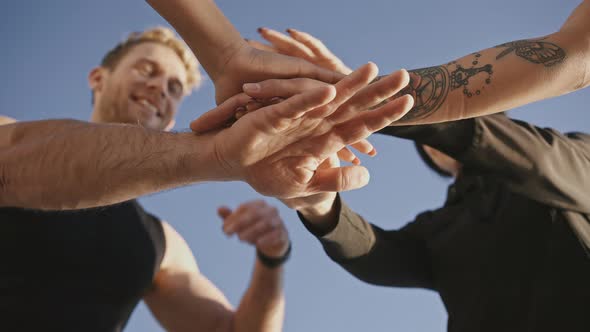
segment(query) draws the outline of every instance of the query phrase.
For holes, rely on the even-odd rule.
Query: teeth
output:
[[[157,113],[159,112],[158,108],[153,105],[145,99],[140,99],[139,102],[140,103],[148,108],[155,113]]]

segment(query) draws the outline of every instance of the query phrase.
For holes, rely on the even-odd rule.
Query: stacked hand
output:
[[[266,28],[260,28],[258,31],[262,37],[270,43],[269,45],[252,40],[247,42],[254,47],[259,49],[299,58],[307,61],[320,67],[345,75],[353,71],[347,66],[336,56],[317,38],[307,33],[293,29],[287,29],[288,35],[286,35],[274,30]]]
[[[236,95],[192,123],[191,127],[197,134],[222,128],[229,118],[233,117],[237,108],[246,104],[251,98],[266,99],[276,96],[284,98],[282,102],[264,107],[245,115],[231,127],[212,133],[215,154],[228,179],[239,179],[247,182],[261,194],[282,198],[301,197],[327,191],[344,191],[359,188],[367,184],[370,176],[365,168],[358,165],[324,169],[318,168],[324,161],[347,145],[358,142],[402,117],[414,104],[410,96],[404,96],[370,111],[365,111],[392,96],[407,85],[409,79],[406,71],[398,71],[373,84],[368,85],[378,73],[375,64],[366,64],[334,85],[309,79],[267,80],[248,87],[245,94]]]
[[[273,258],[278,258],[284,256],[289,246],[289,236],[284,224],[276,208],[269,205],[260,199],[243,204],[233,211],[229,208],[224,206],[218,209],[218,214],[223,220],[223,231],[227,236],[237,235],[240,240],[253,245],[265,256]]]
[[[329,83],[335,83],[344,77],[343,73],[339,73],[332,70],[326,69],[299,58],[280,54],[266,50],[258,49],[244,42],[236,46],[224,62],[223,66],[220,66],[220,73],[210,73],[215,85],[216,100],[218,104],[224,101],[242,91],[242,85],[246,83],[257,82],[267,79],[274,78],[288,78],[305,77],[318,80]]]

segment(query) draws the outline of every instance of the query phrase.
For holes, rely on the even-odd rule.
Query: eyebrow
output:
[[[140,57],[142,58],[138,58],[134,65],[140,64],[142,62],[148,62],[153,65],[157,67],[160,69],[162,67],[158,62],[146,57]],[[187,91],[186,86],[181,79],[175,76],[173,76],[174,81],[181,85],[182,92],[183,96]]]

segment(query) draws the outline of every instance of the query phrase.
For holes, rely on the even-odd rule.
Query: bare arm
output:
[[[19,123],[0,126],[0,206],[12,206],[42,209],[76,209],[114,203],[156,191],[205,180],[243,180],[263,194],[280,197],[304,196],[319,192],[349,190],[364,186],[368,180],[367,169],[357,166],[314,172],[318,165],[328,156],[386,126],[405,114],[411,108],[411,99],[401,98],[369,113],[359,112],[399,91],[408,81],[407,72],[398,72],[376,84],[367,85],[376,76],[377,68],[369,63],[333,85],[326,85],[302,91],[294,87],[287,88],[287,100],[265,107],[244,116],[230,128],[198,135],[192,133],[170,134],[128,125],[98,124],[67,120],[57,120]],[[210,113],[215,117],[231,113],[251,98],[241,93],[229,99]],[[193,125],[193,129],[200,127],[197,120]]]
[[[22,122],[0,126],[0,206],[13,206],[42,209],[75,209],[112,204],[146,194],[207,179],[214,179],[215,159],[212,154],[210,141],[190,133],[174,134],[146,129],[138,126],[95,124],[70,120],[50,120],[46,121]]]
[[[239,33],[219,9],[212,0],[146,0],[152,7],[175,28],[191,48],[211,78],[216,81],[224,70],[224,66],[231,57],[244,43]]]
[[[281,330],[284,317],[283,266],[268,268],[257,259],[250,283],[237,309],[233,309],[222,293],[205,277],[200,273],[190,250],[182,238],[169,225],[164,224],[167,246],[161,269],[156,278],[153,290],[144,299],[156,317],[167,330],[176,332],[189,331],[243,332],[269,332]],[[267,255],[280,255],[285,253],[289,243],[287,234],[283,224],[275,210],[259,201],[242,205],[234,212],[226,208],[220,208],[220,214],[224,219],[224,231],[228,234],[236,234],[244,241],[255,245]]]
[[[215,84],[217,102],[219,103],[240,92],[244,83],[256,82],[271,78],[282,78],[305,77],[316,79],[330,83],[334,83],[341,79],[344,75],[320,67],[298,58],[276,54],[272,52],[262,51],[250,46],[243,40],[238,32],[217,7],[213,0],[146,0],[149,4],[169,22],[179,33],[191,48]]]
[[[406,116],[391,125],[432,123],[467,118],[504,111],[536,101],[561,95],[586,87],[590,84],[590,0],[586,0],[576,8],[559,31],[544,37],[510,42],[469,54],[451,62],[432,67],[410,70],[410,84],[395,97],[405,94],[413,95],[415,102],[414,106]],[[320,40],[306,33],[290,29],[289,37],[271,29],[261,29],[261,35],[272,44],[272,49],[283,54],[303,57],[307,60],[333,70],[348,71],[340,60],[331,53]],[[273,90],[258,93],[256,97],[271,95]]]
[[[590,83],[587,73],[590,62],[590,2],[586,1],[575,10],[562,29],[545,37],[509,42],[468,55],[444,65],[410,71],[411,82],[405,92],[415,96],[416,103],[413,109],[400,121],[393,124],[416,124],[437,122],[467,118],[506,111],[533,102],[566,94],[585,87]],[[585,16],[587,21],[572,22],[579,16]]]
[[[0,116],[0,125],[3,125],[12,123],[16,122],[16,120],[12,118],[4,116]]]

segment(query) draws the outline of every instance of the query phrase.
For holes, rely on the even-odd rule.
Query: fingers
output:
[[[219,216],[223,219],[226,219],[230,214],[231,216],[232,211],[231,209],[225,206],[221,206],[223,207],[219,207],[217,211]]]
[[[265,203],[264,201],[259,200],[240,205],[233,213],[226,207],[219,208],[218,213],[223,213],[230,212],[225,217],[223,225],[223,231],[227,236],[237,235],[240,240],[257,246],[265,254],[272,256],[280,256],[282,250],[284,251],[288,245],[288,236],[282,220],[279,215],[277,209]]]
[[[378,131],[403,117],[413,107],[413,98],[409,95],[404,95],[374,110],[362,112],[355,117],[340,125],[335,130],[335,136],[340,137],[343,144],[351,144],[367,137],[374,132]]]
[[[293,63],[295,72],[293,77],[304,77],[313,79],[321,81],[327,83],[333,84],[338,82],[346,76],[341,73],[331,70],[325,69],[319,66],[302,59],[297,59],[297,62]]]
[[[375,156],[377,153],[376,149],[374,147],[368,140],[364,139],[349,145],[354,148],[361,153],[371,156]]]
[[[195,120],[191,122],[190,127],[193,132],[200,134],[210,131],[221,129],[227,126],[228,122],[231,122],[235,117],[236,110],[239,111],[242,106],[248,103],[252,99],[247,94],[241,93],[230,98],[217,107],[205,113]]]
[[[258,31],[263,38],[271,43],[279,52],[283,54],[300,58],[310,61],[314,56],[313,52],[306,46],[298,41],[277,31],[271,29],[265,28],[259,28]]]
[[[360,160],[351,150],[346,147],[343,148],[337,152],[338,158],[342,161],[344,161],[352,163],[356,165],[360,165]]]
[[[378,69],[376,65],[370,62],[360,67],[349,75],[334,85],[337,91],[336,96],[332,102],[328,106],[310,113],[310,116],[317,117],[327,117],[336,111],[337,111],[340,106],[347,101],[359,91],[369,84],[378,74]]]
[[[257,41],[255,40],[246,39],[246,42],[251,46],[260,50],[269,51],[269,52],[278,53],[278,50],[274,47],[272,45],[268,45]]]
[[[403,89],[409,82],[409,75],[407,71],[403,70],[399,70],[389,75],[382,77],[380,80],[365,87],[347,101],[330,119],[332,121],[336,123],[342,122],[349,119],[360,111],[363,111],[369,109],[390,98]]]
[[[413,100],[410,95],[406,95],[390,102],[374,110],[362,112],[346,122],[337,125],[325,133],[300,143],[298,154],[308,153],[322,159],[326,158],[342,149],[347,145],[356,143],[366,138],[373,133],[381,129],[398,120],[406,114],[413,107]]]
[[[271,207],[261,200],[256,200],[241,205],[233,212],[225,216],[223,223],[223,230],[226,235],[230,236],[240,231],[256,220],[267,218],[272,218],[272,211]]]
[[[361,166],[344,166],[346,167],[341,167],[325,169],[318,169],[315,173],[310,182],[310,187],[313,193],[326,192],[338,192],[352,190],[361,188],[368,184],[370,178],[368,170]]]
[[[313,111],[311,117],[325,117],[337,110],[339,106],[345,102],[357,92],[369,84],[376,76],[378,72],[377,66],[372,63],[368,63],[347,76],[335,85],[336,91],[336,96],[328,106]],[[322,82],[299,78],[301,79],[280,80],[276,79],[268,80],[258,83],[250,83],[243,86],[244,92],[253,98],[264,99],[276,96],[283,97],[289,97],[295,94],[300,93],[317,86],[321,86]]]
[[[332,69],[338,69],[345,74],[349,74],[352,70],[342,63],[342,61],[337,57],[326,47],[324,43],[310,34],[294,29],[287,29],[287,31],[292,38],[300,43],[309,49],[314,56],[316,60],[329,63],[331,64]]]
[[[268,106],[253,114],[263,114],[259,119],[263,121],[259,124],[259,128],[266,128],[267,132],[274,134],[287,128],[293,119],[298,119],[306,113],[312,111],[329,103],[336,97],[336,91],[332,85],[325,86],[306,91],[289,98],[280,103]]]
[[[371,143],[365,139],[359,141],[349,145],[354,148],[361,153],[371,156],[375,156],[377,152]],[[343,161],[351,162],[355,165],[360,165],[361,163],[360,159],[347,147],[340,149],[337,154],[339,159]]]
[[[276,96],[286,98],[305,91],[323,86],[329,85],[320,81],[304,78],[295,78],[293,79],[271,79],[256,83],[252,83],[244,84],[243,91],[251,97],[257,99],[268,99]]]
[[[314,55],[326,58],[335,57],[330,50],[318,39],[308,33],[303,32],[295,29],[290,28],[286,30],[292,38],[309,49]]]
[[[410,80],[409,74],[406,70],[401,69],[381,78],[376,82],[368,86],[357,94],[349,101],[350,105],[356,109],[366,109],[374,106],[380,103],[384,100],[393,96],[407,86]]]

